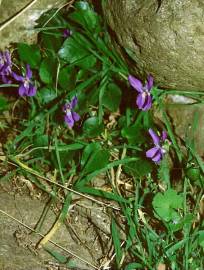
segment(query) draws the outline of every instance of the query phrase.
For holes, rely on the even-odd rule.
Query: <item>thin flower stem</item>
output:
[[[75,0],[73,0],[69,1],[68,3],[66,3],[58,8],[54,14],[53,14],[43,25],[44,28],[55,16],[60,10],[67,6],[69,7],[73,4]]]
[[[39,32],[47,30],[51,30],[62,29],[66,28],[63,26],[58,26],[54,27],[37,27],[33,29],[28,29],[28,31],[34,31]]]
[[[119,75],[126,80],[128,80],[128,77],[127,76],[120,72],[119,71]]]
[[[128,81],[128,76],[123,73],[123,69],[122,71],[121,69],[116,67],[112,67],[111,70],[115,73],[119,74],[121,77],[127,81]]]
[[[76,258],[90,266],[94,268],[94,269],[98,269],[98,267],[97,267],[91,263],[84,259],[80,257],[68,249],[63,247],[55,242],[49,239],[48,242],[49,242],[62,250],[66,252],[70,255]],[[1,209],[0,208],[0,213],[1,213],[6,216],[18,223],[29,230],[44,238],[45,238],[45,235],[42,234],[38,232],[37,231],[26,224],[17,219],[4,211]]]
[[[0,88],[9,87],[9,88],[12,87],[19,87],[19,85],[17,84],[2,84],[1,83]]]

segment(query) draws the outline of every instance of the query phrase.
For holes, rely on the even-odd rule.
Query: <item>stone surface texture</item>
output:
[[[35,24],[35,21],[39,18],[41,14],[48,10],[52,8],[59,8],[68,1],[64,0],[38,0],[35,4],[31,6],[28,10],[3,29],[0,33],[0,41],[1,39],[0,48],[3,49],[9,46],[10,43],[19,42],[33,42],[36,38],[37,31],[32,31]],[[1,16],[0,21],[0,26],[6,22],[10,19],[27,5],[32,1],[30,0],[0,0],[0,12]]]
[[[171,124],[180,146],[188,139],[190,141],[194,141],[195,149],[198,154],[202,157],[204,157],[204,149],[203,145],[204,137],[204,108],[203,104],[197,104],[191,105],[196,101],[189,98],[182,96],[173,95],[169,95],[165,101],[164,110],[167,114],[171,123]],[[164,117],[163,119],[162,111],[158,109],[154,109],[154,115],[156,122],[159,120],[158,124],[159,123],[164,122]],[[185,148],[182,148],[184,151],[185,153]]]
[[[103,239],[105,246],[109,238],[109,234],[110,218],[104,213],[102,208],[92,204],[90,201],[81,199],[78,205],[72,205],[69,212],[66,225],[61,225],[51,239],[51,240],[74,253],[80,257],[86,260],[94,265],[98,265],[98,260],[103,257],[103,253],[107,246],[101,247],[99,239]],[[43,249],[37,249],[35,248],[41,237],[29,231],[15,221],[0,212],[0,270],[7,270],[70,270],[64,264],[60,264]],[[0,209],[32,228],[36,228],[45,206],[47,202],[44,198],[40,201],[39,196],[35,191],[36,198],[26,194],[23,187],[23,192],[19,193],[11,186],[6,184],[0,185]],[[43,223],[39,231],[45,235],[52,227],[56,220],[56,216],[53,211],[53,205],[48,212]],[[75,264],[77,270],[93,270],[94,268],[71,256]],[[47,247],[62,254],[68,258],[70,255],[47,242],[46,247]],[[106,220],[107,228],[101,225]],[[95,219],[99,224],[98,229],[95,224]]]
[[[118,42],[122,48],[127,48],[133,52],[135,63],[132,72],[141,78],[146,76],[147,73],[151,73],[154,76],[156,83],[165,88],[185,90],[204,90],[204,34],[204,0],[110,0],[104,1],[103,12],[106,19],[111,29],[115,32]]]

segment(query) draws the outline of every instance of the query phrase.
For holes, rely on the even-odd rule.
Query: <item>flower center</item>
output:
[[[142,87],[143,91],[144,92],[148,94],[149,94],[149,90],[148,90],[147,86],[144,86]]]
[[[70,109],[66,109],[65,112],[67,114],[71,112],[71,110]]]
[[[150,96],[150,93],[146,87],[143,87],[143,94],[142,92],[143,97]]]
[[[24,81],[24,85],[26,88],[29,87],[30,80],[27,78],[25,78]]]
[[[148,90],[145,90],[142,94],[143,99],[144,99],[148,96],[150,96],[150,94]]]
[[[66,104],[65,109],[64,107],[64,112],[67,114],[71,112],[71,105],[70,104]]]

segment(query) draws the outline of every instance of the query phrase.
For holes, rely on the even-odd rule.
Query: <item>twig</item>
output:
[[[110,264],[114,259],[116,255],[115,251],[114,253],[114,248],[113,246],[113,251],[110,252],[113,253],[112,257],[106,262],[103,264],[98,268],[99,270],[104,269],[104,270],[107,269],[111,269],[110,265],[109,267]],[[120,246],[122,248],[126,241],[123,241]],[[123,256],[121,260],[124,260],[124,256]]]
[[[49,242],[62,250],[66,252],[70,255],[89,265],[95,269],[98,269],[98,267],[97,267],[91,263],[80,257],[71,251],[65,248],[60,245],[49,239],[48,242]],[[12,216],[7,213],[4,211],[0,209],[0,212],[10,218],[18,223],[29,230],[44,238],[46,236],[38,232],[29,226]]]
[[[20,11],[15,15],[12,17],[2,25],[0,27],[0,31],[1,31],[5,28],[11,23],[24,13],[26,11],[30,8],[31,8],[31,6],[35,4],[38,0],[34,0],[32,1],[27,5]]]

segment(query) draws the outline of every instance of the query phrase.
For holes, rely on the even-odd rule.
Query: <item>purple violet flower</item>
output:
[[[153,78],[150,74],[147,79],[147,83],[143,86],[142,82],[133,76],[129,74],[128,79],[130,84],[138,93],[136,103],[139,109],[146,111],[150,109],[152,105],[152,100],[151,93],[150,93],[153,86]]]
[[[63,106],[63,110],[65,113],[64,120],[69,127],[70,128],[72,128],[73,127],[75,122],[78,121],[79,121],[80,117],[78,114],[79,113],[74,112],[73,110],[76,106],[78,102],[78,100],[76,96],[74,96],[71,101],[72,102],[68,102]]]
[[[70,37],[71,35],[72,34],[70,29],[64,29],[63,32],[63,37],[66,38]]]
[[[153,159],[151,160],[158,164],[161,161],[167,150],[165,146],[165,141],[167,141],[167,133],[164,131],[163,131],[161,136],[160,137],[151,129],[149,129],[149,133],[152,138],[153,142],[155,146],[147,151],[146,153],[146,157]],[[168,144],[169,146],[169,141]]]
[[[11,56],[8,50],[7,50],[3,52],[0,52],[0,79],[3,83],[8,84],[10,84],[12,82],[10,78],[8,78],[12,76],[12,71],[11,69],[12,65]]]
[[[21,82],[20,86],[19,87],[19,95],[22,96],[35,96],[36,92],[36,88],[33,84],[31,80],[32,76],[32,72],[28,63],[26,66],[26,72],[24,76],[17,75],[17,74],[13,72],[13,76],[15,80]]]

